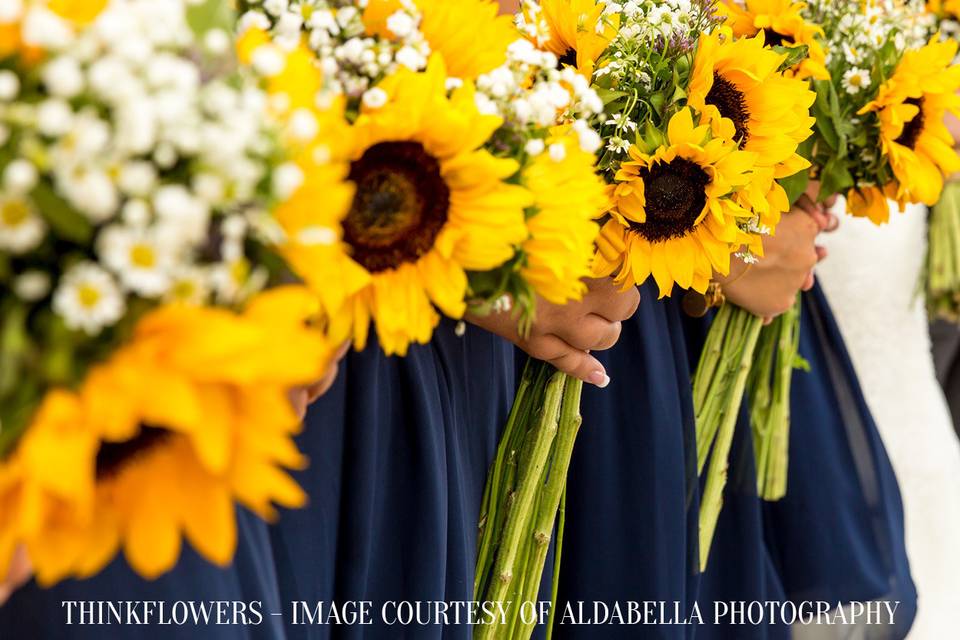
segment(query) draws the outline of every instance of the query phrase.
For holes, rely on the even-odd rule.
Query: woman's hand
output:
[[[507,339],[533,357],[548,362],[563,372],[601,388],[607,386],[610,380],[604,368],[598,360],[588,353],[593,350],[604,350],[613,346],[619,339],[622,321],[632,317],[640,301],[639,293],[634,286],[623,292],[608,278],[587,280],[588,290],[582,300],[564,305],[556,305],[538,299],[535,321],[528,337],[519,335],[516,318],[509,312],[480,316],[468,315],[469,322]]]
[[[814,284],[813,267],[826,256],[826,250],[814,244],[820,231],[831,231],[836,228],[837,218],[826,210],[825,206],[816,203],[810,194],[818,192],[819,186],[814,183],[807,193],[801,196],[790,212],[784,215],[774,235],[763,238],[764,257],[750,267],[734,257],[730,275],[718,280],[727,299],[741,307],[767,320],[780,315],[791,308],[799,291],[809,290]]]
[[[19,547],[14,554],[10,568],[6,577],[0,579],[0,607],[4,604],[15,590],[27,582],[32,573],[29,560],[23,547]]]
[[[291,389],[288,394],[291,403],[300,419],[304,419],[308,407],[331,388],[337,376],[340,361],[344,358],[351,345],[348,341],[338,349],[325,376],[320,380],[312,384]]]

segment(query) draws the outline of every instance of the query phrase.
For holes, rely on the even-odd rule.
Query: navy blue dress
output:
[[[178,563],[172,571],[153,581],[147,581],[135,574],[121,557],[114,560],[103,572],[87,580],[67,580],[49,589],[41,589],[32,582],[16,592],[0,610],[0,639],[9,640],[165,640],[282,640],[286,637],[280,617],[271,615],[282,611],[267,527],[259,518],[244,510],[238,510],[238,547],[232,565],[223,569],[210,565],[185,543]],[[216,616],[211,617],[209,623],[195,623],[191,616],[186,624],[160,624],[158,604],[154,604],[151,624],[81,625],[79,603],[62,605],[63,601],[135,601],[140,603],[132,611],[143,622],[146,600],[161,603],[169,620],[183,620],[182,613],[175,612],[175,606],[210,606],[211,601],[242,603],[246,608],[246,625],[239,616],[232,624],[233,604],[230,609],[231,624],[216,625]],[[72,615],[72,624],[68,625],[68,613]],[[187,605],[176,605],[181,600]]]
[[[904,541],[903,511],[898,485],[878,431],[865,402],[855,372],[825,296],[818,285],[803,298],[800,352],[811,364],[810,373],[795,373],[792,388],[792,414],[787,493],[783,500],[765,505],[767,540],[788,597],[793,600],[861,601],[866,600],[900,600],[895,627],[887,638],[905,638],[916,612],[916,591],[911,580]]]
[[[874,630],[887,640],[904,638],[916,612],[916,595],[909,573],[903,537],[902,505],[896,481],[828,304],[818,286],[803,296],[800,353],[811,364],[810,372],[794,372],[791,402],[792,417],[787,494],[780,502],[764,502],[757,498],[754,455],[745,406],[736,431],[727,488],[708,565],[702,579],[698,602],[703,610],[732,601],[825,601],[833,604],[872,600],[900,600],[895,626]],[[789,637],[789,629],[778,619],[766,618],[764,624],[731,626],[729,616],[720,623],[699,628],[697,639],[774,640]],[[692,355],[702,344],[706,322],[687,321]]]
[[[477,523],[488,467],[495,455],[498,438],[513,401],[515,378],[513,346],[500,338],[469,325],[463,338],[455,336],[453,322],[443,321],[429,346],[413,346],[405,358],[385,357],[374,341],[362,352],[349,355],[332,390],[311,407],[299,444],[312,463],[298,478],[312,499],[305,510],[285,512],[271,532],[282,595],[289,609],[284,617],[289,638],[470,638],[471,630],[468,624],[389,626],[383,622],[383,606],[390,622],[396,612],[390,601],[472,601]],[[291,602],[306,601],[312,609],[318,601],[342,603],[351,600],[371,601],[371,625],[295,624]]]
[[[694,626],[681,624],[691,610],[697,582],[697,499],[692,401],[686,351],[679,314],[675,305],[658,300],[655,286],[641,287],[642,299],[635,317],[623,323],[622,339],[611,350],[596,354],[612,379],[606,390],[585,385],[582,402],[583,425],[575,447],[568,480],[566,525],[559,583],[557,623],[568,602],[578,614],[577,601],[585,601],[586,614],[592,613],[595,600],[612,609],[619,602],[625,616],[628,601],[663,601],[643,626],[580,626],[556,624],[555,639],[642,638],[677,640],[692,637]]]

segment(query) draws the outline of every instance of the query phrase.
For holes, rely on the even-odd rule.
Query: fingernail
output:
[[[605,388],[609,385],[610,381],[609,376],[603,371],[599,370],[592,373],[589,377],[589,382],[599,388]]]

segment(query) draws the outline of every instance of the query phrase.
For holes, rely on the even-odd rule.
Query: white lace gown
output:
[[[910,640],[935,640],[958,637],[957,616],[960,611],[960,444],[953,429],[945,400],[935,376],[924,304],[916,293],[926,249],[926,209],[915,205],[902,214],[892,209],[890,223],[878,228],[867,220],[842,215],[840,230],[821,239],[830,256],[818,267],[818,277],[829,299],[899,481],[904,504],[907,548],[919,598],[918,616],[909,636]]]

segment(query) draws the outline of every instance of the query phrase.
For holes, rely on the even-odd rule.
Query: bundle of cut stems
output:
[[[794,369],[808,367],[799,354],[800,318],[800,298],[788,312],[777,318],[761,331],[754,363],[751,369],[747,385],[750,402],[750,415],[756,464],[758,494],[763,500],[774,501],[781,499],[786,494],[790,424],[790,392]]]
[[[705,569],[715,529],[722,505],[731,448],[736,425],[754,354],[762,327],[762,319],[730,303],[725,303],[716,314],[707,337],[694,378],[693,388],[696,430],[698,473],[702,475],[706,466],[706,477],[701,498],[699,522],[700,560],[701,569]]]
[[[477,565],[474,592],[476,600],[503,603],[507,619],[495,619],[476,628],[474,636],[477,640],[527,640],[536,626],[535,611],[547,556],[555,527],[557,532],[552,598],[555,603],[563,529],[562,505],[573,447],[581,424],[580,405],[582,382],[556,371],[551,365],[532,359],[526,365],[511,412],[494,461],[489,472],[479,520]],[[552,606],[548,639],[552,629]],[[521,617],[525,602],[527,615]],[[554,527],[559,513],[561,523]]]
[[[949,182],[945,187],[940,200],[930,211],[926,271],[926,296],[928,313],[931,318],[941,318],[954,322],[960,322],[960,182]]]

